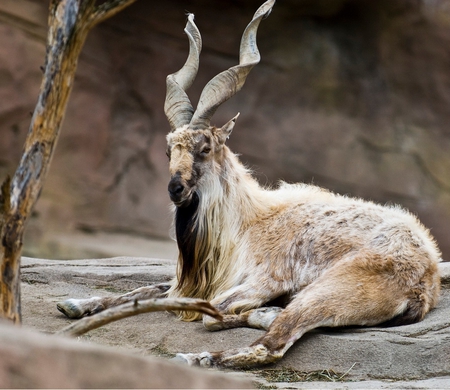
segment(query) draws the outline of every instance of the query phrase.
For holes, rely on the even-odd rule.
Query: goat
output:
[[[221,367],[255,366],[276,361],[305,333],[315,328],[354,325],[372,326],[384,323],[392,325],[410,324],[421,320],[438,302],[440,283],[437,264],[441,259],[441,253],[429,232],[412,214],[398,206],[383,206],[371,202],[338,195],[313,185],[281,183],[277,189],[263,189],[226,145],[239,114],[220,128],[210,125],[210,120],[218,106],[241,89],[249,72],[260,60],[255,34],[262,18],[270,13],[275,0],[267,0],[257,11],[243,34],[240,51],[240,63],[215,77],[205,86],[195,112],[185,91],[192,83],[198,70],[201,36],[193,20],[193,15],[189,15],[185,31],[190,43],[189,56],[184,66],[177,72],[168,76],[165,112],[172,130],[167,136],[170,178],[168,190],[175,214],[175,228],[179,252],[176,278],[172,283],[140,288],[122,296],[85,299],[70,299],[57,305],[68,317],[81,317],[124,302],[153,297],[189,297],[209,300],[223,315],[222,321],[203,315],[203,324],[210,330],[247,326],[268,330],[265,334],[248,347],[213,353],[178,354],[176,359],[195,365]],[[200,315],[182,312],[184,320],[198,320]],[[275,298],[288,303],[283,307],[270,307]]]

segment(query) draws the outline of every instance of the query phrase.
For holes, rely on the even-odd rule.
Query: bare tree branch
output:
[[[86,317],[57,332],[56,334],[74,336],[78,336],[112,322],[128,317],[144,313],[159,311],[195,311],[200,312],[221,320],[223,316],[208,302],[200,299],[182,298],[156,298],[140,301],[130,302],[108,309],[89,317]]]
[[[116,14],[136,1],[137,0],[110,0],[96,7],[94,12],[90,18],[91,28],[99,23],[100,23]]]

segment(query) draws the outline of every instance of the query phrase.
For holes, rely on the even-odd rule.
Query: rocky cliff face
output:
[[[338,0],[303,1],[285,0],[277,3],[271,16],[261,24],[258,38],[262,61],[251,73],[243,90],[219,109],[212,122],[220,126],[240,111],[241,115],[229,143],[233,151],[242,155],[242,160],[252,168],[263,184],[272,184],[279,180],[312,182],[341,193],[368,198],[379,202],[399,203],[417,214],[438,240],[446,258],[450,258],[450,152],[450,0],[386,0],[374,1]],[[189,46],[183,32],[186,11],[193,12],[204,39],[199,75],[189,94],[195,104],[203,87],[212,76],[237,63],[239,42],[243,30],[261,1],[254,0],[225,2],[171,0],[162,2],[138,1],[128,9],[93,30],[82,54],[61,137],[45,188],[29,227],[28,241],[34,245],[54,231],[84,229],[167,237],[170,225],[169,202],[166,190],[168,177],[164,135],[170,130],[163,113],[166,75],[178,70],[185,60]],[[0,177],[13,172],[18,162],[38,92],[45,52],[47,2],[42,0],[3,0],[0,7]]]

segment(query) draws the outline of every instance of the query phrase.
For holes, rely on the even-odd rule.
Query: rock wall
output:
[[[270,17],[261,24],[258,38],[262,61],[251,73],[243,90],[218,110],[212,122],[220,126],[239,111],[241,115],[228,144],[255,172],[262,184],[272,184],[280,180],[313,182],[341,193],[367,198],[384,203],[399,203],[417,214],[438,240],[446,258],[450,258],[450,153],[450,0],[337,0],[303,1],[285,0],[277,3]],[[199,75],[189,93],[194,104],[207,81],[217,73],[237,63],[241,33],[261,1],[254,0],[226,2],[168,0],[163,2],[140,1],[92,31],[81,56],[74,87],[61,136],[46,185],[28,229],[27,245],[37,245],[53,232],[80,230],[118,232],[167,238],[170,224],[169,202],[166,190],[168,177],[165,153],[165,135],[169,129],[163,111],[166,75],[179,69],[186,59],[188,44],[183,32],[186,11],[193,12],[204,39]],[[45,49],[47,2],[42,0],[2,0],[0,8],[0,178],[15,171],[38,92]]]

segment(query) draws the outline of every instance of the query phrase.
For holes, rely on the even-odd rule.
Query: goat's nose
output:
[[[184,186],[178,181],[170,181],[168,187],[168,189],[170,196],[175,198],[179,196],[180,196],[184,189]]]

